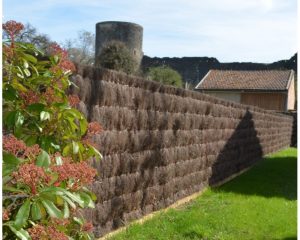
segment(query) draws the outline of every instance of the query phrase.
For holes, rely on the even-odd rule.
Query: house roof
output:
[[[210,70],[202,80],[198,84],[195,89],[204,90],[237,90],[270,91],[285,91],[289,88],[291,76],[293,75],[293,70],[274,70],[252,71],[245,71],[223,70]]]

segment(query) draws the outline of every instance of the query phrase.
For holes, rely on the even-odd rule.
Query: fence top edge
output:
[[[154,92],[165,93],[182,97],[189,97],[197,100],[201,100],[215,104],[246,110],[252,112],[257,112],[263,114],[269,114],[275,116],[289,118],[293,118],[292,115],[285,112],[281,112],[263,109],[258,107],[238,103],[221,99],[199,92],[191,90],[184,89],[166,85],[137,76],[129,75],[125,73],[99,67],[90,66],[77,64],[76,67],[77,71],[73,75],[79,75],[84,78],[89,77],[93,81],[103,81],[126,85],[133,87],[140,88]]]

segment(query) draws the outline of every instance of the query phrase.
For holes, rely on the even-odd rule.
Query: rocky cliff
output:
[[[275,62],[267,64],[262,63],[242,62],[220,63],[216,58],[204,57],[185,57],[179,58],[175,57],[173,58],[165,57],[161,58],[144,56],[142,61],[142,65],[143,71],[150,67],[166,65],[178,71],[182,76],[184,81],[189,83],[191,86],[195,86],[205,75],[210,69],[250,70],[260,70],[283,69],[292,69],[297,72],[297,53],[288,60],[282,60]]]

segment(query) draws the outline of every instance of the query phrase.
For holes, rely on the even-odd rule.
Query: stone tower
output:
[[[106,46],[109,42],[114,41],[118,41],[123,42],[132,54],[136,61],[139,68],[143,56],[142,47],[143,33],[143,29],[140,25],[133,23],[128,22],[110,21],[100,22],[96,24],[96,40],[95,45],[96,47],[95,56],[96,59],[100,53],[105,45]]]

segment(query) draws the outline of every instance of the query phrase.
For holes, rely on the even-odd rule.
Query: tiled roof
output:
[[[199,83],[196,87],[196,89],[203,90],[262,90],[264,91],[269,90],[274,91],[285,90],[288,88],[290,76],[294,72],[291,70],[275,70],[253,71],[244,71],[222,70],[210,70],[207,74]]]

